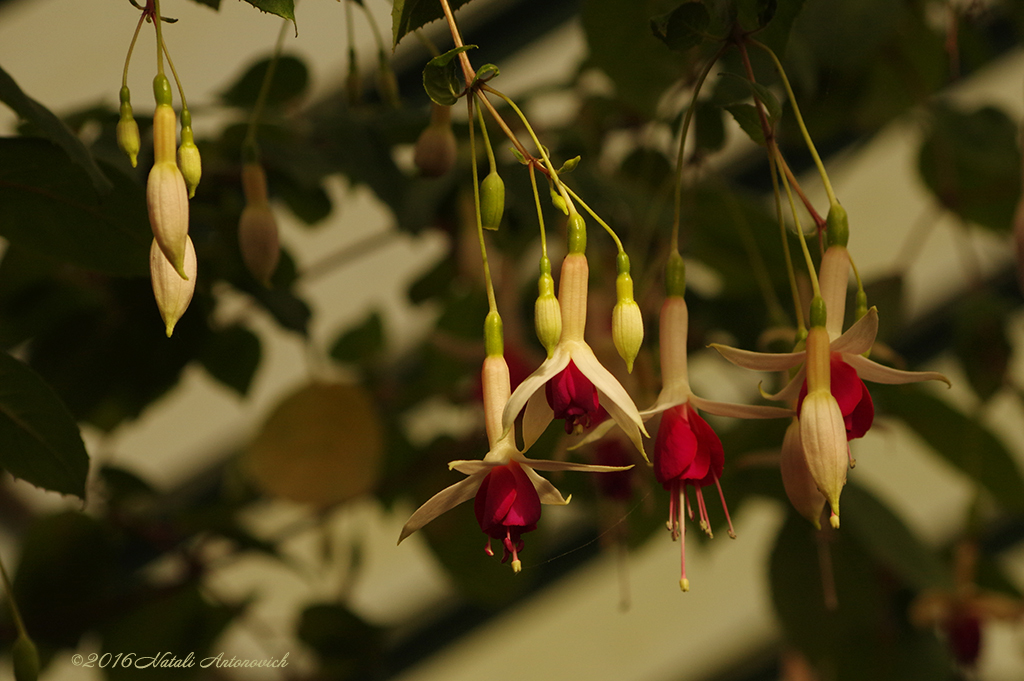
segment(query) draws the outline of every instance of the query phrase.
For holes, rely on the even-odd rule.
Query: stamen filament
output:
[[[720,482],[718,478],[714,476],[715,483],[717,488],[728,525],[730,538],[735,539],[736,535],[727,505],[724,496]]]

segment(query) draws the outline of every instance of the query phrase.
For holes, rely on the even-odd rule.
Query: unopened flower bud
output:
[[[183,109],[182,116],[181,143],[177,152],[177,162],[188,190],[189,199],[194,197],[195,190],[200,181],[202,171],[200,153],[194,142],[190,113]]]
[[[147,185],[147,204],[149,217],[154,237],[164,255],[172,263],[182,279],[187,277],[184,267],[185,251],[185,243],[188,237],[189,216],[187,191],[183,177],[177,165],[173,161],[156,163],[149,173]]]
[[[569,210],[564,198],[554,187],[550,187],[550,196],[553,205],[563,213],[567,215],[569,214]]]
[[[182,278],[164,255],[155,239],[152,244],[150,255],[150,265],[151,279],[155,298],[162,318],[165,324],[167,337],[171,336],[176,324],[190,304],[194,292],[197,269],[197,260],[194,246],[190,238],[186,236],[186,246],[184,258],[184,268],[187,278]]]
[[[617,302],[613,310],[612,325],[612,337],[616,349],[627,365],[627,371],[631,373],[634,361],[642,344],[644,333],[642,315],[639,307],[633,298],[633,283],[629,271],[629,263],[628,256],[621,252],[618,256],[618,273],[616,281],[617,297]]]
[[[455,165],[457,150],[456,138],[451,126],[450,113],[450,108],[432,103],[431,123],[423,131],[417,141],[414,152],[414,162],[421,174],[427,177],[439,177],[449,172]]]
[[[25,633],[20,633],[12,648],[12,655],[15,681],[37,681],[39,675],[40,663],[38,651],[34,643]]]
[[[280,249],[277,223],[269,204],[265,173],[258,163],[246,163],[242,169],[243,188],[247,202],[240,218],[238,231],[239,245],[243,260],[247,268],[255,279],[268,286],[279,261]]]
[[[834,203],[830,207],[826,220],[827,230],[826,234],[827,238],[827,244],[830,246],[841,246],[845,248],[848,244],[849,233],[848,218],[846,210],[838,203]]]
[[[129,90],[126,86],[121,88],[120,95],[120,117],[116,129],[116,137],[119,148],[129,157],[132,167],[137,167],[137,158],[140,148],[140,135],[137,123],[133,117]]]
[[[780,465],[781,476],[787,496],[794,508],[816,528],[820,530],[820,516],[826,500],[818,489],[809,469],[800,437],[800,425],[798,420],[794,419],[786,431],[781,448]]]
[[[573,209],[569,217],[567,232],[568,232],[568,245],[569,253],[574,254],[581,254],[585,253],[587,241],[586,228],[586,223],[582,216]]]
[[[540,266],[541,272],[538,282],[539,293],[535,305],[535,327],[538,338],[550,357],[561,336],[562,326],[561,311],[558,299],[554,296],[554,283],[551,274],[551,262],[547,256],[542,256]]]
[[[496,170],[492,170],[483,180],[480,187],[481,215],[482,225],[484,229],[498,230],[503,214],[505,199],[505,187],[502,179]]]

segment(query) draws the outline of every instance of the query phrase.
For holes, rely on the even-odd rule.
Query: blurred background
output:
[[[115,188],[99,191],[36,115],[19,114],[10,83],[0,90],[0,234],[8,240],[0,267],[0,343],[51,389],[80,427],[90,464],[83,498],[46,491],[6,473],[0,491],[0,551],[23,617],[44,661],[43,679],[468,679],[472,678],[692,680],[819,679],[1018,679],[1024,677],[1024,515],[1021,310],[1013,230],[1021,189],[1019,126],[1024,114],[1024,7],[1020,2],[932,0],[708,1],[713,24],[679,50],[654,36],[650,22],[681,2],[473,0],[456,13],[474,65],[495,63],[502,73],[491,84],[519,102],[557,163],[582,157],[567,183],[620,233],[630,256],[648,338],[631,376],[612,349],[615,247],[591,221],[589,342],[644,409],[658,392],[657,312],[661,305],[679,125],[725,12],[780,51],[802,112],[850,220],[850,250],[882,325],[873,359],[900,368],[942,371],[954,385],[870,386],[877,414],[873,430],[851,445],[857,462],[844,495],[843,530],[818,533],[789,506],[777,470],[784,423],[709,418],[727,450],[723,486],[739,537],[729,540],[718,505],[710,503],[716,538],[707,542],[691,523],[687,558],[691,592],[677,589],[678,549],[666,532],[667,496],[635,454],[617,441],[568,453],[560,425],[551,426],[529,456],[640,463],[617,491],[584,474],[546,474],[573,502],[545,510],[538,530],[527,535],[521,574],[483,554],[484,537],[465,503],[396,547],[401,526],[427,497],[462,478],[445,463],[485,454],[479,380],[486,301],[474,226],[466,109],[452,107],[457,159],[439,178],[422,177],[412,157],[432,112],[420,74],[432,51],[452,47],[445,22],[435,21],[392,46],[392,4],[384,0],[298,2],[257,134],[283,254],[268,287],[247,272],[237,244],[243,136],[283,20],[243,2],[163,0],[164,36],[187,96],[204,165],[189,224],[200,262],[195,298],[168,340],[147,277],[145,188],[151,153],[153,26],[144,25],[127,75],[144,150],[133,169],[114,140],[120,79],[139,12],[128,2],[0,1],[0,66],[21,91],[62,118]],[[734,369],[706,347],[712,341],[775,352],[791,349],[793,321],[766,154],[747,132],[754,102],[735,48],[715,65],[698,103],[684,171],[682,248],[689,274],[691,384],[706,398],[753,403],[776,379]],[[493,125],[489,128],[507,195],[503,226],[487,235],[513,384],[545,357],[531,325],[540,250],[529,178]],[[778,144],[822,215],[828,202],[771,61],[752,51],[755,76],[781,103]],[[209,656],[289,660],[285,669],[99,669],[102,654]],[[564,216],[544,201],[552,260],[564,254]],[[18,634],[5,608],[0,633],[5,649]],[[14,436],[2,467],[17,472],[20,441]],[[521,140],[529,139],[508,108],[498,107]],[[93,669],[72,664],[73,653],[96,656]]]

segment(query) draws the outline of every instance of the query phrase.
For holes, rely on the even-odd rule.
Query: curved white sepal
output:
[[[855,369],[861,379],[877,383],[898,385],[931,380],[941,381],[952,387],[949,379],[941,373],[928,371],[920,372],[899,370],[879,364],[860,355],[854,355],[843,353],[843,360]]]
[[[527,401],[522,425],[524,445],[524,451],[530,449],[537,440],[544,432],[553,419],[553,412],[548,402],[544,391],[538,390]]]
[[[502,425],[503,433],[507,434],[511,429],[515,420],[526,405],[529,399],[551,379],[568,365],[570,358],[569,351],[560,343],[555,349],[551,357],[547,359],[528,377],[513,392],[504,408],[502,416]]]
[[[567,505],[570,500],[564,498],[554,485],[534,471],[532,468],[527,466],[523,469],[533,484],[537,492],[542,504],[555,505]]]
[[[728,403],[709,400],[693,395],[690,399],[691,406],[712,414],[734,418],[755,419],[787,418],[795,416],[793,410],[776,407]]]
[[[446,488],[437,493],[415,511],[403,527],[398,542],[399,544],[407,537],[443,513],[474,497],[487,473],[477,473]]]
[[[867,314],[855,323],[844,333],[830,344],[830,351],[854,354],[861,354],[869,350],[874,343],[878,328],[878,315],[876,307],[872,307]]]
[[[804,351],[791,353],[765,353],[749,351],[713,343],[709,346],[716,350],[727,360],[733,364],[742,368],[763,371],[784,371],[797,366],[806,360]]]

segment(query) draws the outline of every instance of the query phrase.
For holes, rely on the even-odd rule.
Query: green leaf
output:
[[[1015,510],[1024,509],[1024,482],[1012,456],[1001,441],[989,430],[978,422],[921,389],[913,387],[892,388],[873,385],[871,393],[883,399],[885,412],[902,420],[922,438],[935,452],[990,492],[998,503],[1005,508]]]
[[[331,674],[330,678],[347,678],[356,668],[368,666],[383,653],[384,631],[370,624],[343,606],[335,603],[319,603],[308,606],[302,611],[297,629],[297,637],[316,652],[320,659],[325,672],[329,670],[344,671],[349,673],[338,676]]]
[[[250,4],[256,8],[266,13],[274,14],[283,18],[292,21],[295,25],[294,6],[294,0],[245,0]]]
[[[780,58],[785,54],[791,32],[795,21],[802,10],[805,0],[778,0],[774,13],[763,30],[756,35],[757,39],[764,44],[773,49]]]
[[[698,101],[694,114],[695,139],[697,150],[713,153],[721,149],[725,141],[725,132],[722,108],[705,101]]]
[[[473,80],[474,84],[478,82],[487,82],[498,76],[500,74],[500,70],[496,65],[488,63],[483,65],[476,70],[476,74]]]
[[[465,89],[465,83],[459,63],[455,58],[460,54],[476,47],[474,44],[452,49],[430,60],[423,69],[423,82],[424,88],[430,98],[436,103],[443,106],[451,106],[455,104]]]
[[[705,32],[710,21],[710,16],[704,5],[700,2],[691,2],[687,1],[670,12],[650,19],[651,32],[670,49],[680,52],[684,52],[702,43],[705,37]]]
[[[444,16],[441,4],[435,0],[394,0],[392,12],[392,43],[394,48],[404,36],[420,28],[428,23]],[[453,12],[470,1],[468,0],[450,0],[449,4]]]
[[[34,126],[42,135],[61,148],[73,162],[85,170],[95,190],[106,193],[113,189],[112,183],[100,168],[89,151],[74,133],[54,114],[45,107],[24,93],[10,75],[0,67],[0,99],[15,111],[21,118]],[[7,164],[9,168],[16,164]]]
[[[982,401],[987,401],[1003,388],[1012,352],[1012,346],[1007,335],[1006,324],[1013,309],[1009,302],[993,295],[991,291],[982,290],[962,301],[954,312],[954,325],[953,350],[960,361],[972,388]]]
[[[339,362],[353,364],[362,364],[381,354],[385,344],[385,338],[382,317],[378,311],[374,311],[362,322],[350,328],[341,335],[333,345],[329,355]]]
[[[302,60],[294,56],[282,55],[279,59],[266,96],[266,103],[271,106],[282,105],[303,95],[308,87],[309,79],[308,68]],[[237,81],[221,94],[222,101],[229,105],[248,109],[255,106],[272,58],[265,58],[253,64]]]
[[[108,174],[114,180],[113,191],[100,196],[86,176],[59,147],[45,140],[36,138],[2,138],[0,142],[0,199],[0,234],[15,244],[43,255],[91,269],[118,275],[144,275],[148,273],[149,251],[152,238],[148,221],[144,189],[112,167],[107,167]]]
[[[261,345],[258,337],[248,329],[236,325],[210,334],[199,358],[207,372],[216,379],[242,396],[246,395],[260,362],[261,354]]]
[[[759,83],[753,82],[746,78],[730,72],[724,72],[721,74],[739,80],[749,89],[752,96],[764,105],[770,123],[774,123],[781,115],[782,110],[781,105],[773,93],[767,88]]]
[[[733,117],[750,139],[759,145],[764,146],[765,143],[763,131],[760,122],[760,118],[754,105],[748,104],[737,104],[724,107]]]
[[[1021,188],[1021,159],[1017,139],[1018,125],[1001,110],[988,106],[971,111],[961,111],[944,104],[934,108],[931,130],[923,142],[918,159],[921,177],[942,205],[962,218],[1001,233],[1010,231]]]
[[[866,490],[856,484],[849,484],[843,489],[842,502],[843,509],[842,526],[843,531],[851,531],[860,543],[872,553],[876,559],[894,570],[907,583],[919,590],[928,589],[953,589],[953,580],[948,568],[933,551],[921,543],[918,539],[894,513]]]
[[[41,488],[85,498],[85,486],[89,465],[89,458],[74,419],[52,389],[32,370],[6,353],[0,353],[0,465],[13,475]]]

